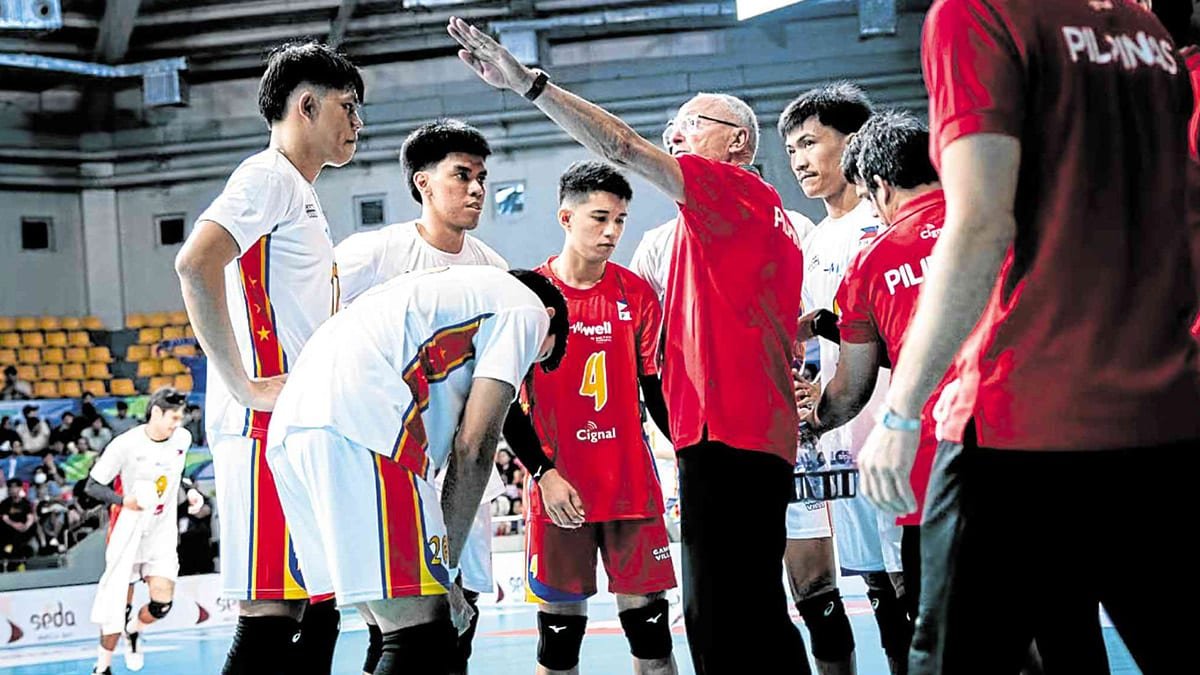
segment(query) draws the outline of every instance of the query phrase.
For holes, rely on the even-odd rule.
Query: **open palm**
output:
[[[518,89],[527,80],[531,79],[528,75],[528,70],[506,49],[489,36],[460,18],[452,17],[447,26],[448,33],[463,47],[458,53],[460,59],[470,67],[484,81],[496,88]]]

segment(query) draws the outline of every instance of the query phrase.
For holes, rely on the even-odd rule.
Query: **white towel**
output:
[[[91,622],[101,625],[101,633],[108,635],[123,632],[125,623],[125,610],[128,588],[132,580],[140,546],[148,524],[153,523],[155,506],[158,500],[156,487],[153,482],[146,481],[135,484],[133,492],[142,508],[139,512],[123,508],[109,538],[105,556],[106,568],[98,584],[96,597],[91,614]]]

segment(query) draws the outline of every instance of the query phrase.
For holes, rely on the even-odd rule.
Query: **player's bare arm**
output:
[[[515,395],[515,390],[510,384],[497,380],[481,377],[474,380],[467,398],[461,422],[454,439],[441,500],[447,532],[450,541],[448,561],[451,566],[456,566],[464,546],[495,459],[495,452],[507,410]]]
[[[961,345],[982,314],[1016,230],[1013,210],[1021,151],[1018,139],[1000,134],[976,134],[952,141],[942,153],[942,181],[947,203],[946,221],[932,256],[920,302],[909,329],[887,399],[891,412],[908,419],[917,419],[924,404],[948,368]],[[877,425],[858,458],[864,494],[883,511],[909,514],[917,507],[908,478],[915,456],[920,434],[915,431],[893,431]]]
[[[853,343],[841,342],[838,363],[834,376],[822,393],[810,423],[814,432],[821,433],[837,428],[851,421],[867,406],[875,387],[883,349],[881,342],[873,341],[866,343]]]
[[[243,368],[227,307],[224,268],[239,255],[237,243],[223,227],[211,221],[199,221],[175,260],[175,268],[180,280],[182,294],[193,330],[211,365],[230,389],[230,393],[238,403],[256,410],[271,411],[286,376],[258,379],[248,377]]]
[[[677,202],[684,202],[683,175],[677,161],[670,155],[642,137],[626,123],[599,107],[549,82],[533,103],[570,136],[592,152],[621,167],[637,173]],[[463,48],[458,55],[479,77],[493,87],[511,90],[522,96],[527,92],[536,78],[536,73],[523,65],[506,49],[486,34],[461,19],[453,17],[448,24],[448,32]]]

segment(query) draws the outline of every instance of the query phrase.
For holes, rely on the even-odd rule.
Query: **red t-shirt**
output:
[[[1192,232],[1193,252],[1192,259],[1197,280],[1196,287],[1200,294],[1200,48],[1192,44],[1180,51],[1190,75],[1195,104],[1188,128],[1189,163],[1188,168],[1188,206],[1189,226]],[[1200,314],[1192,327],[1192,335],[1200,339]]]
[[[656,374],[656,343],[662,314],[655,291],[632,271],[610,262],[607,266],[599,284],[585,290],[570,287],[555,276],[548,261],[536,270],[560,288],[566,300],[571,324],[567,350],[560,366],[550,374],[534,368],[532,414],[544,451],[560,473],[579,493],[588,522],[656,517],[663,513],[662,492],[654,462],[642,428],[638,376]],[[532,482],[529,515],[548,521],[536,485]]]
[[[1131,0],[938,0],[930,10],[924,28],[922,55],[930,105],[931,155],[939,168],[943,149],[962,136],[993,132],[1020,139],[1022,151],[1015,205],[1016,235],[979,323],[958,355],[960,389],[943,432],[959,441],[969,418],[974,420],[980,446],[1007,449],[1076,450],[1147,446],[1200,437],[1200,388],[1196,372],[1197,348],[1187,331],[1196,310],[1185,214],[1186,128],[1193,101],[1185,69],[1162,25]]]
[[[680,205],[665,304],[663,383],[674,446],[680,449],[708,440],[747,450],[769,452],[794,465],[798,422],[790,372],[804,269],[799,238],[784,211],[777,191],[755,174],[735,165],[686,154],[677,157],[684,177],[685,202]]]
[[[849,343],[881,342],[890,362],[896,364],[911,319],[916,310],[918,295],[926,276],[930,256],[940,234],[945,217],[944,194],[940,189],[913,198],[897,212],[893,224],[876,237],[872,243],[855,257],[845,274],[837,294],[837,302],[841,310],[839,328],[842,341]],[[920,525],[927,486],[937,443],[932,412],[944,386],[943,380],[923,407],[921,415],[921,436],[916,459],[909,479],[919,504],[916,512],[896,519],[898,525]]]

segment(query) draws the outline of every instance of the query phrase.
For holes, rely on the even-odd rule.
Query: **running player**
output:
[[[822,199],[828,214],[804,241],[805,266],[803,302],[805,311],[835,310],[835,294],[853,257],[874,239],[880,225],[867,201],[861,199],[842,173],[841,160],[849,138],[871,116],[872,105],[860,88],[844,81],[810,90],[789,103],[779,119],[779,131],[785,142],[792,169],[806,197]],[[901,529],[860,496],[831,502],[837,557],[844,574],[863,575],[892,673],[904,672],[912,623],[899,597],[902,593]],[[829,649],[817,659],[841,664],[839,673],[852,666],[854,644],[847,619],[837,619],[836,626],[824,627],[835,616],[845,616],[833,571],[833,550],[825,550],[801,549],[796,541],[804,532],[794,529],[789,532],[789,571],[793,578],[793,587],[802,590],[815,586],[801,611],[808,623],[810,617],[821,630],[813,636],[815,654],[819,635],[828,637]],[[886,386],[880,381],[867,408],[868,415],[820,438],[820,451],[832,462],[844,463],[855,456],[870,429],[869,413],[880,403]],[[834,377],[838,362],[838,344],[823,339],[819,341],[821,359],[820,378],[824,386]],[[791,505],[788,517],[795,518],[807,505],[802,502]],[[812,597],[819,592],[825,602],[817,603]]]
[[[1184,583],[1165,596],[1128,582],[1128,570],[1144,566],[1147,556],[1168,560],[1187,555],[1177,525],[1198,515],[1191,493],[1200,430],[1197,350],[1187,331],[1196,308],[1184,195],[1188,162],[1184,136],[1192,99],[1186,71],[1161,23],[1132,1],[1018,0],[948,0],[933,4],[925,23],[921,56],[930,97],[931,159],[941,174],[948,213],[888,393],[886,410],[860,458],[863,491],[889,512],[908,513],[916,507],[908,477],[919,441],[920,409],[953,359],[958,385],[942,427],[922,523],[923,588],[911,663],[913,673],[1014,673],[1030,636],[1074,602],[1102,602],[1143,673],[1175,672],[1191,658],[1192,627],[1175,619],[1172,608],[1196,606],[1196,588]],[[1157,466],[1154,489],[1134,489],[1138,509],[1112,508],[1113,485],[1130,485],[1131,473],[1148,464]],[[1170,513],[1172,518],[1146,518],[1144,513]]]
[[[133,671],[141,670],[145,662],[140,637],[142,629],[167,615],[172,607],[174,588],[179,568],[177,502],[187,451],[191,446],[191,434],[180,425],[187,396],[169,387],[154,391],[147,404],[148,420],[111,440],[93,466],[84,490],[89,496],[111,505],[112,515],[105,554],[105,571],[100,580],[90,619],[102,627],[94,675],[111,675],[112,655],[122,633],[127,637],[126,667]],[[133,582],[140,579],[148,585],[150,601],[134,613],[132,608]],[[188,490],[189,513],[200,510],[204,498],[192,488]]]
[[[343,305],[347,305],[368,289],[407,272],[449,265],[489,265],[507,271],[508,263],[486,244],[469,233],[477,227],[486,199],[487,159],[491,152],[486,138],[475,128],[453,119],[443,119],[420,126],[407,137],[400,152],[411,195],[422,207],[420,219],[391,225],[375,231],[354,234],[335,247]],[[476,608],[479,594],[494,591],[491,552],[492,533],[491,500],[503,493],[503,484],[497,472],[493,470],[463,552],[460,578],[467,602]],[[458,661],[451,673],[466,673],[478,617],[476,613],[469,629],[458,638]],[[363,672],[371,673],[381,654],[382,634],[378,626],[368,623],[369,645]],[[439,473],[435,485],[440,491],[446,474]]]
[[[206,399],[207,435],[213,455],[220,520],[222,594],[240,601],[238,626],[223,670],[227,674],[293,672],[293,657],[308,672],[329,672],[340,618],[333,604],[313,604],[305,610],[307,596],[264,451],[269,415],[291,364],[295,362],[306,340],[338,307],[338,281],[330,232],[312,183],[325,166],[342,166],[352,159],[362,121],[358,113],[364,86],[357,68],[327,46],[311,43],[284,45],[271,54],[259,87],[259,110],[271,128],[270,146],[239,165],[216,200],[202,214],[175,262],[192,328],[211,364]]]
[[[561,367],[551,374],[535,373],[526,401],[537,431],[534,436],[520,407],[515,406],[505,427],[506,437],[531,474],[527,504],[527,599],[539,604],[538,673],[576,672],[587,621],[587,598],[596,592],[597,550],[603,561],[638,673],[675,673],[666,591],[676,585],[663,518],[662,490],[642,428],[639,385],[653,419],[665,435],[668,427],[655,356],[661,309],[651,287],[627,269],[609,261],[623,231],[632,189],[625,177],[610,165],[595,161],[576,162],[559,179],[559,222],[566,234],[562,252],[537,269],[563,292],[572,321],[571,347]],[[526,426],[526,433],[511,433],[517,423]]]
[[[494,461],[496,444],[506,412],[536,360],[553,370],[567,347],[567,309],[561,294],[544,278],[528,270],[509,273],[486,266],[441,267],[403,275],[370,290],[316,331],[306,346],[278,400],[270,425],[268,455],[284,509],[296,533],[297,552],[313,593],[333,595],[340,606],[355,606],[381,628],[383,649],[374,673],[448,673],[456,654],[455,629],[467,630],[470,611],[455,580],[458,562]],[[431,481],[435,472],[448,471],[440,506]]]

